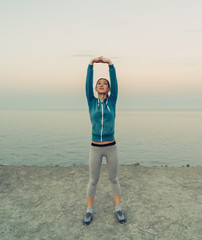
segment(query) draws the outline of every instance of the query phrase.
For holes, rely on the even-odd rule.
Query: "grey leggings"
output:
[[[102,159],[104,155],[106,158],[107,167],[110,181],[112,186],[112,191],[113,195],[119,195],[121,194],[119,181],[117,176],[118,172],[118,162],[117,149],[116,145],[104,146],[101,147],[97,146],[92,146],[92,144],[90,148],[89,165],[89,181],[87,191],[87,197],[95,197],[96,190],[96,186],[98,182],[100,176],[100,172],[102,163]]]

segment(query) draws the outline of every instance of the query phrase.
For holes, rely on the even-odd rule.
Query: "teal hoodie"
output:
[[[115,122],[116,110],[116,104],[118,92],[118,86],[115,68],[113,64],[111,65],[107,65],[109,66],[110,84],[110,96],[102,100],[102,101],[94,96],[93,87],[93,65],[88,65],[86,80],[86,94],[89,110],[90,119],[92,124],[92,141],[100,141],[98,142],[106,141],[115,140],[114,135]]]

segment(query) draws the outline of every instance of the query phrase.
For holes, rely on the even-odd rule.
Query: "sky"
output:
[[[119,110],[136,109],[202,109],[202,0],[104,0],[100,1],[90,0],[0,0],[0,29],[1,33],[0,42],[0,109],[87,109],[87,103],[85,93],[85,82],[88,64],[92,58],[100,56],[110,58],[115,67],[116,71],[119,89],[117,106]],[[94,84],[99,77],[109,78],[108,64],[96,63],[94,67]]]

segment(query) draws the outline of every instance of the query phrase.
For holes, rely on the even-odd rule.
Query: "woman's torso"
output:
[[[115,117],[116,113],[115,112],[115,103],[111,102],[111,99],[106,98],[102,101],[99,99],[94,98],[89,105],[89,110],[92,126],[92,141],[95,142],[100,142],[104,144],[105,144],[114,140],[114,135]]]

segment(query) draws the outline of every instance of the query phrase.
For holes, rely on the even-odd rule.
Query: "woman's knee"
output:
[[[114,184],[118,184],[119,183],[118,178],[119,177],[115,177],[113,178],[109,178],[111,183]]]
[[[99,178],[93,179],[92,177],[89,181],[89,185],[97,185],[97,184],[99,180]]]

